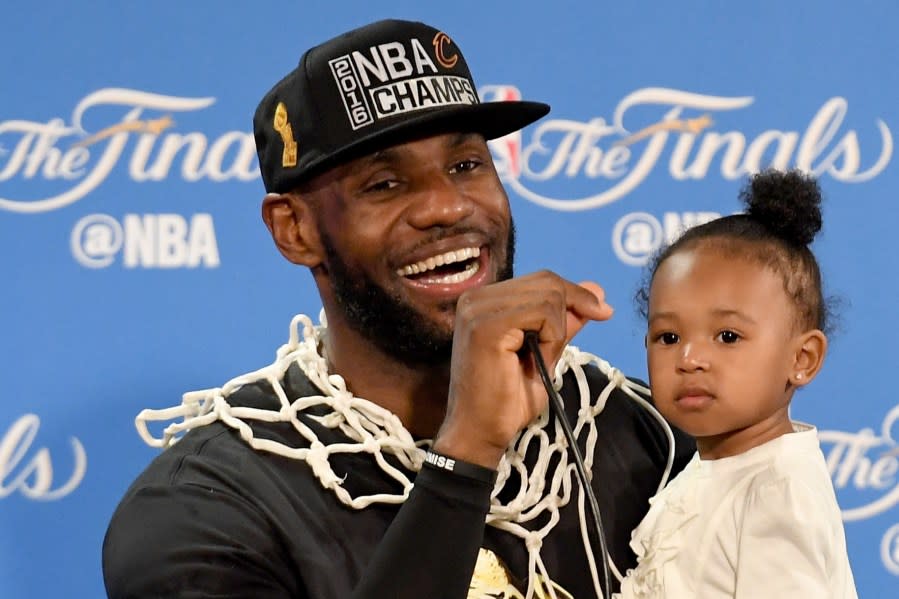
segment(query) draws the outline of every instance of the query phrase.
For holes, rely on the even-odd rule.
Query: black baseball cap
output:
[[[254,116],[254,137],[266,192],[283,193],[315,175],[354,158],[412,139],[447,132],[475,132],[490,140],[516,131],[549,113],[548,104],[524,101],[505,101],[481,103],[467,63],[450,36],[424,23],[385,19],[342,34],[303,53],[298,66],[274,86],[261,101]]]

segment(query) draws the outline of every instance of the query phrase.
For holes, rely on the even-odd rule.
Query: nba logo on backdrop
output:
[[[89,268],[104,268],[110,266],[120,254],[124,268],[217,268],[220,264],[219,252],[212,215],[208,213],[199,213],[189,217],[179,214],[125,214],[121,221],[107,214],[89,214],[81,218],[73,227],[70,237],[70,245],[73,257],[82,265]]]
[[[521,131],[516,131],[488,142],[494,157],[495,166],[500,177],[517,177],[521,171],[520,157],[521,153]],[[482,102],[503,101],[520,101],[522,96],[518,88],[510,85],[488,85],[479,89]]]

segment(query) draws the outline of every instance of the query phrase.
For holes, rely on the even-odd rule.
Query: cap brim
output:
[[[519,130],[549,113],[551,107],[545,103],[525,101],[496,101],[470,105],[463,105],[422,110],[417,115],[406,115],[394,125],[381,126],[378,130],[364,136],[330,154],[308,164],[306,168],[283,185],[290,188],[324,171],[359,157],[397,144],[444,133],[456,132],[481,134],[488,140],[497,138]]]

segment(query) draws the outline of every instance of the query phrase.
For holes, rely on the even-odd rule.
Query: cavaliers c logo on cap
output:
[[[434,47],[436,60],[443,66],[446,68],[451,68],[455,66],[458,60],[458,55],[454,53],[450,57],[446,57],[444,51],[444,45],[453,43],[450,37],[446,34],[442,32],[438,32],[433,39],[432,43]]]
[[[292,128],[289,122],[286,107],[283,102],[279,102],[276,108],[273,125],[274,129],[278,132],[284,145],[282,156],[282,167],[292,167],[296,166],[297,160],[297,145],[293,137]]]

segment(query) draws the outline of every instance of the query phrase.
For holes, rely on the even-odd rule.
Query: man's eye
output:
[[[464,160],[457,163],[450,169],[450,173],[456,174],[454,173],[467,172],[472,171],[479,167],[482,163],[477,160],[471,159],[469,160]]]
[[[735,343],[740,339],[740,335],[733,331],[726,330],[719,333],[717,337],[720,341],[727,344],[731,344]]]
[[[395,180],[386,179],[380,180],[370,184],[365,187],[364,190],[367,193],[374,193],[386,191],[390,190],[396,187],[398,184]]]
[[[665,332],[658,335],[657,339],[661,344],[666,345],[676,344],[679,340],[679,336],[677,334],[670,332]]]

